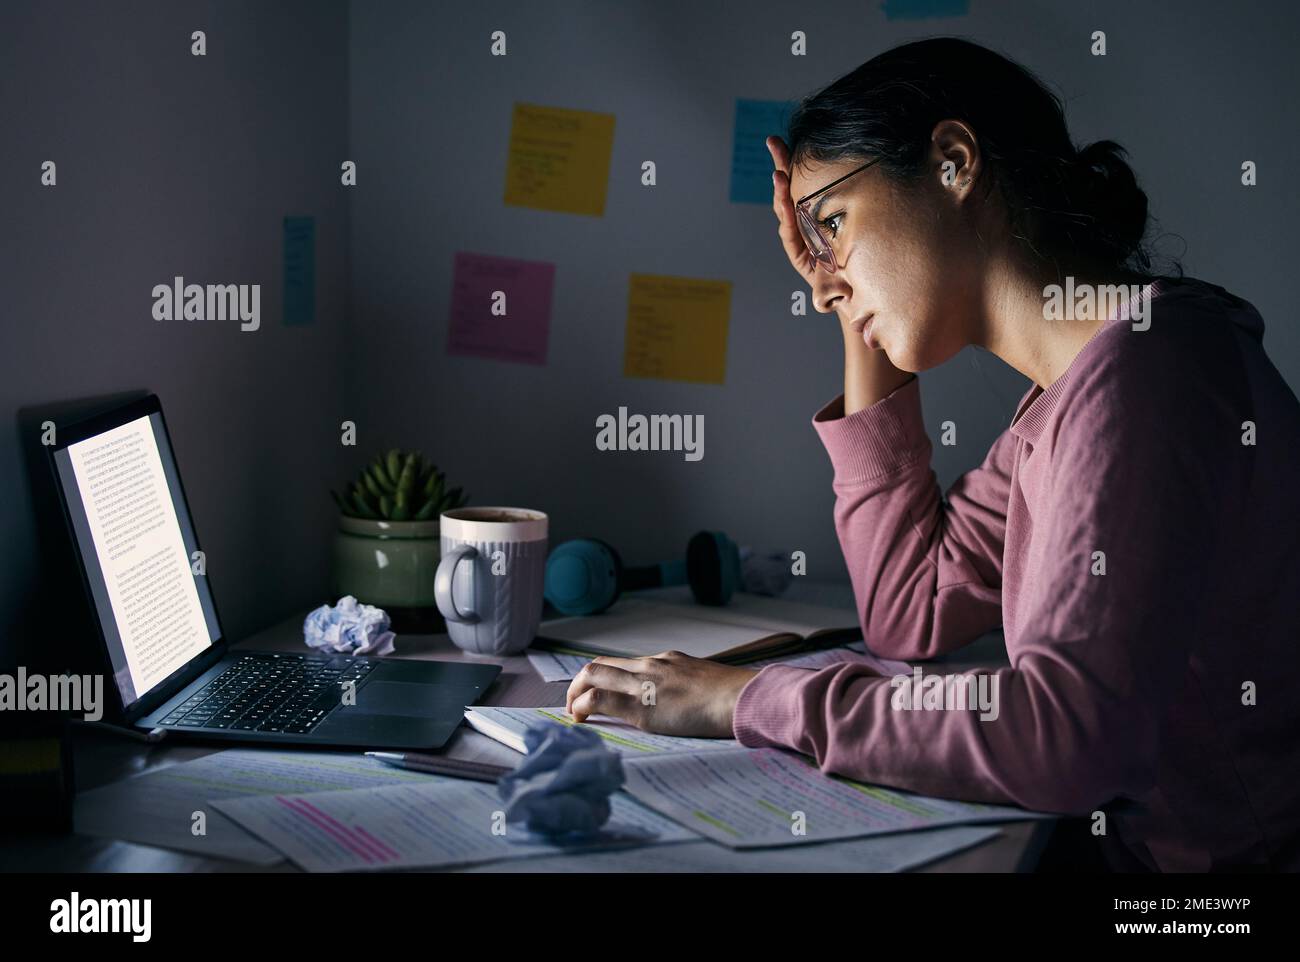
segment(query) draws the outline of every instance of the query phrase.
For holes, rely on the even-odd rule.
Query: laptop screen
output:
[[[197,545],[161,414],[155,411],[53,451],[53,457],[123,704],[127,708],[209,648],[221,635],[207,580],[195,554]]]

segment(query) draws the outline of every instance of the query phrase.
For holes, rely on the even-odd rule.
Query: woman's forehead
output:
[[[860,166],[862,161],[855,159],[847,159],[836,161],[823,162],[807,159],[793,165],[790,171],[791,193],[794,200],[798,200],[832,183]]]

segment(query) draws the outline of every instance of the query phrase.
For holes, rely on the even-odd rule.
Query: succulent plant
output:
[[[361,471],[358,479],[345,487],[343,495],[330,491],[344,516],[363,519],[399,521],[436,519],[441,512],[464,505],[469,500],[460,487],[445,489],[445,474],[418,452],[393,449],[377,457]]]

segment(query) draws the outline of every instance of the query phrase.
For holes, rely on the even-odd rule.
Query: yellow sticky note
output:
[[[633,274],[630,280],[624,363],[624,376],[724,384],[731,282],[657,275]]]
[[[546,210],[603,216],[607,191],[615,121],[615,115],[516,103],[513,115],[505,191],[505,204]]]

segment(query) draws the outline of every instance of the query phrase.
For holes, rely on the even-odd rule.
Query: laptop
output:
[[[57,443],[47,447],[55,483],[99,639],[99,644],[124,723],[138,729],[163,729],[207,739],[243,742],[414,750],[440,748],[501,670],[497,665],[342,656],[315,651],[279,652],[232,649],[223,633],[159,399],[151,395],[70,426],[58,425]]]

